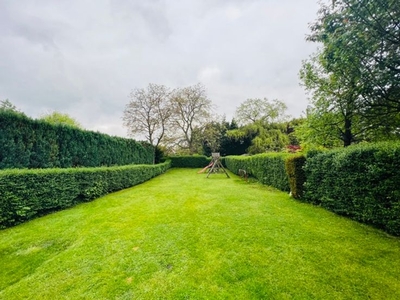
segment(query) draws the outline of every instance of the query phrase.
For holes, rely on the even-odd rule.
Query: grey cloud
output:
[[[166,40],[172,32],[170,28],[169,22],[166,16],[166,6],[165,1],[160,0],[142,1],[135,1],[117,0],[111,2],[111,10],[114,15],[118,18],[123,18],[128,19],[133,18],[136,16],[142,17],[145,22],[145,24],[149,29],[151,34],[162,41]]]
[[[127,131],[122,125],[121,117],[130,92],[135,87],[144,87],[149,83],[164,84],[173,88],[194,84],[201,81],[205,84],[210,98],[217,106],[217,112],[231,118],[237,106],[248,98],[260,97],[277,98],[287,102],[291,114],[298,115],[305,109],[307,102],[305,92],[299,87],[297,75],[301,63],[315,48],[303,40],[308,30],[307,23],[315,19],[317,8],[315,0],[294,1],[260,0],[247,1],[199,0],[183,1],[169,0],[132,1],[124,0],[97,1],[3,0],[0,5],[0,99],[7,98],[30,116],[35,117],[49,110],[56,110],[69,113],[88,129],[99,130],[111,134],[125,136]]]

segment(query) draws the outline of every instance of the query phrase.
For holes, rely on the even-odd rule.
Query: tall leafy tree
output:
[[[246,152],[250,154],[254,154],[275,151],[280,151],[286,147],[290,142],[289,137],[286,131],[286,123],[265,123],[261,121],[256,121],[255,123],[249,124],[241,127],[235,130],[231,130],[227,132],[227,136],[237,141],[240,140],[245,140],[247,139],[251,141],[250,144],[246,150]]]
[[[285,114],[287,107],[282,101],[276,100],[270,101],[266,98],[262,99],[248,99],[241,104],[236,110],[236,118],[242,126],[237,129],[230,130],[226,133],[228,137],[236,141],[241,141],[250,140],[250,146],[249,144],[245,152],[252,154],[261,153],[269,151],[280,151],[289,143],[289,139],[286,133],[286,126],[283,121],[289,117]]]
[[[311,105],[307,111],[307,121],[303,126],[303,136],[305,140],[322,141],[325,147],[329,144],[338,144],[334,141],[341,141],[342,145],[347,146],[353,143],[368,127],[363,127],[360,118],[362,111],[360,103],[360,94],[357,88],[357,82],[359,79],[359,72],[351,72],[346,76],[343,75],[342,62],[343,57],[330,56],[329,50],[322,51],[304,63],[300,73],[300,77],[305,87],[312,94]],[[343,67],[349,67],[348,64]]]
[[[146,140],[153,146],[158,147],[165,137],[167,126],[172,114],[172,109],[170,104],[171,90],[167,87],[163,85],[149,84],[147,88],[135,89],[130,93],[131,101],[126,106],[123,117],[124,124],[128,129],[128,134],[132,137],[145,135]]]
[[[360,59],[355,64],[361,72],[359,87],[366,109],[366,115],[376,124],[388,124],[387,121],[397,116],[400,111],[400,5],[397,0],[341,0],[335,2],[331,9],[329,21],[341,24],[336,30],[340,32],[340,37],[343,41],[344,48],[342,51],[348,55],[354,55]],[[320,38],[318,30],[315,37]]]
[[[251,142],[252,140],[250,136],[242,135],[243,136],[233,135],[230,132],[239,129],[239,127],[235,120],[236,119],[232,119],[230,123],[228,122],[223,122],[222,127],[222,135],[221,140],[220,151],[221,155],[225,156],[230,155],[240,155],[245,154],[247,149],[251,146]]]
[[[210,156],[214,152],[220,152],[221,144],[222,139],[225,132],[224,122],[215,121],[211,121],[206,124],[201,128],[200,132],[200,136],[199,136],[203,154]]]
[[[326,120],[322,125],[329,125],[335,118],[339,123],[324,127],[331,130],[336,127],[337,136],[341,138],[345,146],[362,139],[381,138],[394,136],[398,133],[400,106],[400,7],[397,0],[335,0],[332,4],[326,5],[322,4],[317,19],[311,26],[311,33],[307,40],[323,44],[320,51],[311,59],[303,64],[301,75],[303,82],[308,90],[312,92],[313,104],[312,119],[318,122]],[[312,77],[320,79],[312,81]]]

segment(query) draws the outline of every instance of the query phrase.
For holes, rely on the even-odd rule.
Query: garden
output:
[[[203,84],[173,87],[153,83],[132,90],[122,116],[128,138],[85,130],[78,120],[55,110],[34,120],[7,100],[0,100],[0,299],[400,299],[400,99],[399,22],[393,17],[400,14],[398,2],[340,0],[321,4],[306,40],[319,44],[316,52],[302,62],[299,74],[301,84],[309,94],[309,105],[300,117],[289,117],[287,102],[278,99],[248,98],[238,106],[230,122],[218,113]],[[221,97],[221,103],[235,103],[235,99]]]
[[[0,299],[7,299],[266,299],[398,299],[400,295],[400,240],[381,231],[337,215],[320,207],[294,200],[287,193],[261,184],[254,179],[245,180],[231,173],[229,179],[223,174],[213,174],[206,179],[206,174],[197,174],[198,168],[172,168],[164,174],[136,186],[106,195],[95,200],[0,231]]]
[[[156,149],[149,144],[60,125],[51,125],[16,114],[3,113],[1,130],[0,185],[0,299],[48,299],[52,298],[111,299],[269,299],[396,299],[400,297],[400,239],[400,188],[397,184],[400,180],[400,144],[395,142],[360,144],[340,149],[311,151],[304,153],[266,153],[248,156],[216,156],[228,173],[211,172],[210,157],[199,155],[171,156],[154,165]]]

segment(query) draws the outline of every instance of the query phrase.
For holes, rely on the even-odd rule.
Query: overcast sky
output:
[[[302,61],[315,51],[317,46],[304,40],[309,31],[308,24],[314,20],[319,6],[316,0],[126,0],[0,0],[0,100],[9,99],[16,107],[34,119],[46,113],[56,111],[68,114],[82,124],[85,129],[99,131],[113,135],[126,136],[127,130],[122,124],[123,111],[132,89],[146,87],[150,83],[162,84],[172,88],[188,86],[200,82],[205,85],[209,97],[216,106],[216,112],[230,120],[239,104],[249,98],[279,99],[287,104],[289,114],[298,118],[304,111],[308,103],[306,93],[299,84],[298,74]]]

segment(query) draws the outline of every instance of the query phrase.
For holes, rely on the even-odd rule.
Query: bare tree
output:
[[[133,137],[145,135],[146,140],[155,147],[159,146],[165,136],[168,121],[171,116],[172,110],[169,101],[171,94],[170,89],[163,85],[149,84],[147,89],[135,89],[130,93],[131,101],[126,106],[123,118],[124,124],[128,129],[128,134]]]
[[[203,126],[208,120],[212,106],[211,100],[207,98],[205,87],[201,84],[198,84],[184,88],[177,89],[171,99],[171,106],[173,109],[172,127],[179,131],[181,135],[178,142],[178,146],[182,149],[187,149],[191,155],[196,153],[197,146],[196,144],[196,140],[193,134],[196,130]]]

